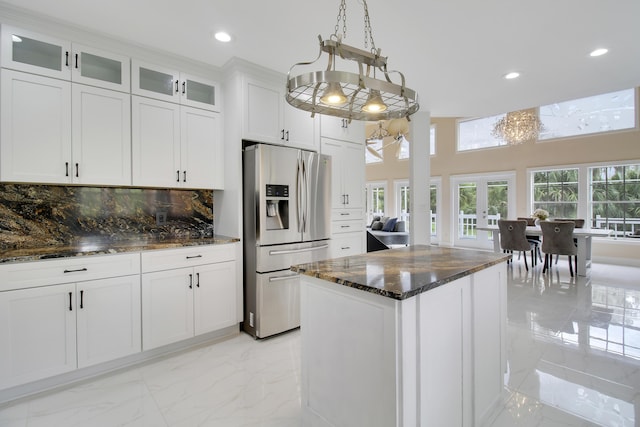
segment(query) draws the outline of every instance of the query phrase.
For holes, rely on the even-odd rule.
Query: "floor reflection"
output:
[[[570,277],[568,266],[554,265],[550,274],[541,274],[541,265],[528,271],[516,262],[508,268],[508,370],[505,376],[504,406],[491,425],[495,427],[518,425],[635,426],[640,419],[640,284],[638,268],[595,264],[589,277]]]

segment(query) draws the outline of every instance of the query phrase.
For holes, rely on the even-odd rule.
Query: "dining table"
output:
[[[591,259],[592,237],[606,237],[612,234],[613,230],[606,229],[586,228],[574,228],[573,235],[577,242],[577,275],[582,276],[587,276],[591,267]],[[498,225],[490,225],[486,226],[479,226],[476,230],[490,231],[494,233],[493,243],[495,252],[499,253],[501,250]],[[527,226],[525,233],[528,236],[542,236],[542,229],[538,226]]]

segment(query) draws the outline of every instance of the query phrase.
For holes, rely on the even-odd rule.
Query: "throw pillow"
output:
[[[394,229],[395,225],[397,221],[397,218],[391,218],[386,221],[383,226],[382,231],[392,232]]]
[[[379,222],[381,217],[379,216],[374,216],[372,222],[371,221],[370,227],[372,227],[374,222]]]
[[[405,221],[397,221],[396,223],[393,231],[398,232],[406,232]]]
[[[374,230],[382,230],[383,226],[383,223],[380,221],[374,221],[371,226],[371,229]]]

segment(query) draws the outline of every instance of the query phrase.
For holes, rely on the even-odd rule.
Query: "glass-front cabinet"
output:
[[[71,76],[71,68],[69,67],[71,51],[71,42],[7,26],[2,26],[2,67],[38,74],[46,76],[70,80]]]
[[[133,59],[132,64],[132,93],[138,95],[161,100],[213,111],[220,111],[220,104],[218,86],[216,82],[198,77],[191,76],[173,69],[167,68],[153,64],[146,63]]]
[[[71,80],[75,82],[125,92],[130,92],[130,57],[119,55],[63,40],[12,27],[2,26],[2,67],[65,80]]]

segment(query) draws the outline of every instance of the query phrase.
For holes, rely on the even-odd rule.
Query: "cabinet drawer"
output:
[[[136,274],[140,274],[140,256],[138,252],[129,254],[122,254],[99,256],[90,256],[62,259],[0,265],[0,291],[3,291],[55,284],[67,283]]]
[[[353,220],[358,219],[362,220],[364,217],[362,209],[333,209],[332,212],[332,221],[336,221]]]
[[[155,271],[159,271],[220,262],[231,261],[236,260],[236,247],[234,242],[230,244],[197,246],[177,249],[172,249],[143,252],[141,258],[143,273]]]
[[[365,229],[364,225],[362,220],[351,220],[349,221],[333,221],[331,224],[332,233],[333,235],[337,234],[359,232],[364,233]]]
[[[333,258],[357,255],[361,254],[365,252],[364,243],[364,232],[362,233],[347,233],[339,235],[331,240],[331,255]]]

